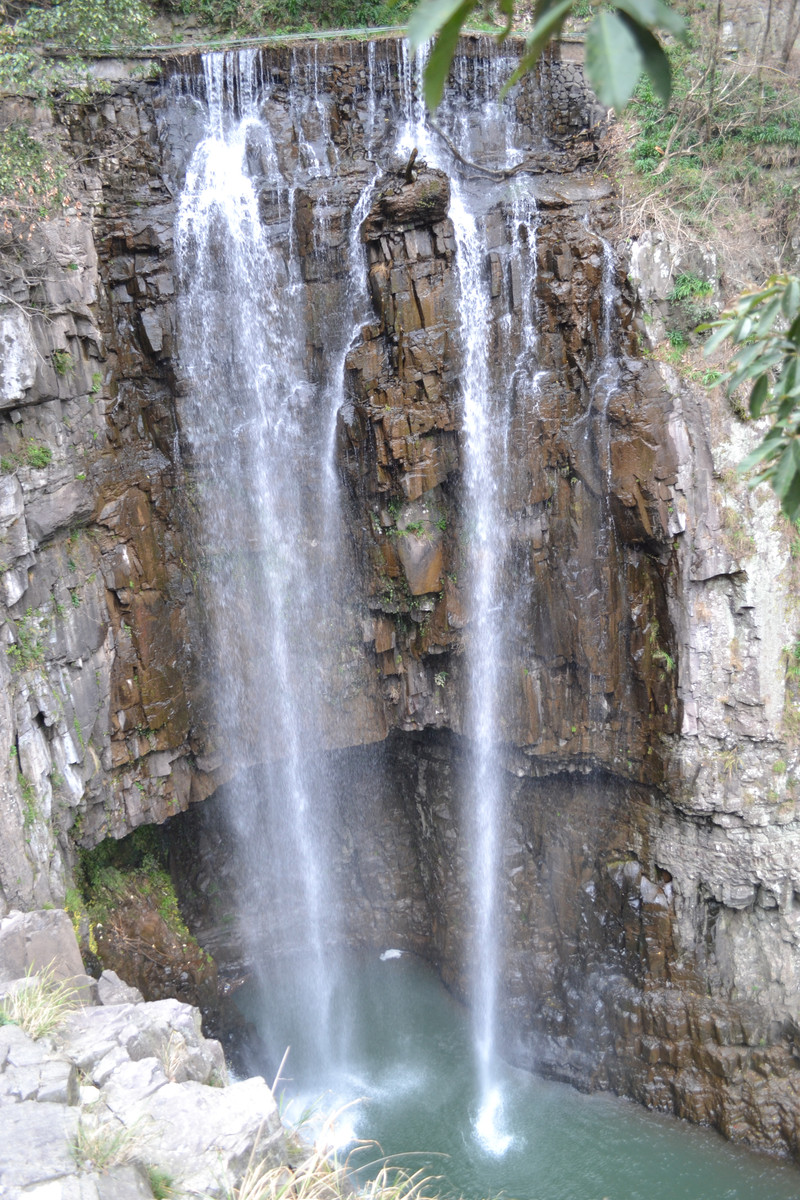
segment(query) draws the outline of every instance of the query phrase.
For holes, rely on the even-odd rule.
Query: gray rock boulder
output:
[[[68,914],[62,910],[23,912],[13,911],[0,922],[0,983],[7,983],[28,975],[50,970],[57,981],[71,981],[79,977],[82,982],[85,978],[84,967],[73,928]]]
[[[98,1086],[102,1086],[121,1063],[153,1058],[163,1066],[165,1077],[180,1082],[193,1081],[203,1084],[228,1082],[224,1056],[220,1043],[202,1036],[199,1010],[170,999],[144,1004],[122,1004],[80,1009],[69,1014],[59,1032],[58,1047]]]
[[[79,1114],[75,1107],[38,1103],[32,1099],[0,1108],[0,1198],[8,1200],[21,1194],[21,1190],[75,1173],[76,1165],[73,1149],[78,1128]]]
[[[0,395],[0,408],[5,409],[24,401],[26,392],[31,388],[35,380],[37,360],[35,344],[27,317],[21,310],[5,307],[0,314]]]
[[[33,1101],[75,1105],[78,1099],[77,1071],[73,1063],[51,1051],[49,1042],[44,1039],[35,1041],[16,1025],[0,1026],[0,1104]]]
[[[50,1034],[35,1040],[16,1024],[0,1025],[0,1200],[35,1197],[39,1200],[141,1200],[152,1195],[147,1168],[156,1167],[170,1176],[183,1194],[225,1198],[239,1182],[251,1160],[277,1166],[286,1162],[285,1137],[273,1095],[261,1077],[229,1085],[221,1044],[202,1035],[199,1011],[174,999],[145,1004],[138,990],[127,985],[112,971],[85,989],[86,1004],[67,1011]],[[62,911],[14,913],[0,923],[0,998],[37,985],[35,973],[50,970],[58,980],[79,981],[86,979],[69,917]]]
[[[105,969],[97,982],[98,1000],[101,1005],[106,1006],[125,1004],[137,1004],[143,1002],[143,997],[139,989],[124,983],[114,971]]]
[[[241,1178],[251,1159],[256,1162],[264,1160],[276,1167],[285,1161],[285,1137],[274,1098],[263,1078],[255,1077],[224,1088],[205,1087],[196,1082],[166,1083],[147,1096],[124,1100],[122,1089],[112,1098],[124,1123],[141,1131],[147,1142],[147,1154],[172,1176],[187,1193],[226,1197],[234,1181]]]

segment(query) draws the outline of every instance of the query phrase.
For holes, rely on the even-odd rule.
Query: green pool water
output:
[[[347,1105],[337,1121],[339,1154],[345,1154],[360,1138],[379,1143],[382,1151],[407,1168],[438,1177],[434,1186],[441,1196],[475,1200],[499,1196],[527,1200],[799,1200],[800,1172],[795,1167],[726,1143],[718,1135],[605,1094],[587,1095],[497,1062],[493,1120],[481,1122],[468,1013],[449,995],[429,968],[409,954],[383,961],[376,955],[349,959],[331,1003],[331,1062],[322,1065],[303,1031],[313,1019],[301,975],[286,964],[264,973],[263,984],[249,984],[239,992],[240,1007],[257,1028],[264,1045],[263,1060],[248,1064],[271,1080],[285,1048],[291,1046],[278,1088],[290,1121],[315,1102],[319,1113]],[[363,1161],[375,1159],[375,1148],[362,1150]],[[488,1140],[480,1134],[488,1122],[492,1127]]]

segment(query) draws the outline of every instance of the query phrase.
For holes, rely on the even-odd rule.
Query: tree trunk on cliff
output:
[[[787,16],[787,21],[786,32],[781,53],[781,60],[784,67],[788,65],[789,60],[800,30],[800,0],[791,0],[791,4]]]
[[[707,143],[710,139],[714,105],[722,21],[722,0],[717,0],[714,34],[713,52],[708,74],[709,81],[708,98],[705,121],[705,139]]]

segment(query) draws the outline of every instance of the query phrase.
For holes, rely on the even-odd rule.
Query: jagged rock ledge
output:
[[[0,1002],[21,988],[36,986],[36,972],[50,971],[54,979],[75,985],[81,1005],[67,1012],[52,1032],[35,1039],[15,1023],[0,1024],[0,1196],[5,1200],[34,1195],[54,1200],[133,1200],[154,1195],[149,1177],[154,1170],[184,1192],[211,1197],[230,1196],[252,1160],[278,1165],[286,1161],[285,1137],[273,1095],[262,1077],[229,1083],[221,1044],[202,1035],[198,1010],[173,999],[144,1003],[139,992],[107,970],[96,983],[86,977],[68,915],[57,910],[11,914],[0,923]]]

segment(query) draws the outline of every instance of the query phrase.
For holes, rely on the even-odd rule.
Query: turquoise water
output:
[[[291,1047],[276,1093],[282,1093],[290,1122],[308,1103],[318,1101],[319,1112],[349,1104],[337,1121],[339,1151],[345,1154],[359,1138],[379,1143],[383,1153],[411,1170],[438,1177],[433,1188],[443,1196],[474,1200],[501,1195],[524,1200],[799,1200],[800,1172],[794,1167],[725,1143],[718,1135],[605,1094],[589,1095],[497,1063],[498,1093],[492,1150],[476,1129],[477,1085],[468,1017],[427,966],[409,955],[382,961],[376,956],[352,959],[347,992],[336,997],[333,1024],[341,1033],[334,1055],[341,1063],[321,1072],[304,1043],[303,981],[292,984],[287,964],[273,972],[266,993],[248,987],[239,994],[242,1009],[256,1025],[267,1046],[263,1063],[253,1063],[271,1082],[286,1046]],[[375,1148],[363,1149],[363,1161],[375,1159]]]

